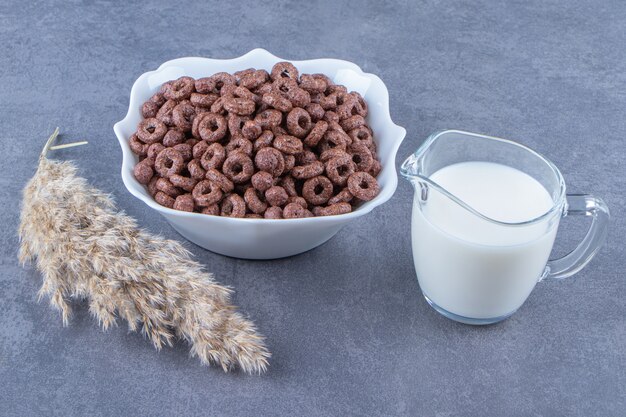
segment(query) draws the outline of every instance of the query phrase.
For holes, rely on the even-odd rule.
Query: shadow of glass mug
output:
[[[540,154],[514,141],[454,130],[433,133],[419,149],[402,164],[401,173],[415,188],[412,219],[412,245],[415,268],[421,290],[428,303],[437,311],[450,319],[468,324],[481,325],[494,323],[508,318],[525,302],[536,283],[546,278],[566,278],[580,271],[595,255],[605,240],[610,216],[608,206],[600,199],[590,195],[568,194],[561,174],[556,166]],[[477,161],[495,163],[516,169],[530,176],[544,187],[552,199],[552,207],[540,216],[523,222],[511,223],[496,220],[477,211],[429,177],[439,170],[454,164]],[[559,259],[549,260],[560,219],[569,215],[592,216],[591,226],[580,244],[570,253]],[[472,231],[470,238],[457,236],[446,230],[446,223],[462,223],[463,229]]]

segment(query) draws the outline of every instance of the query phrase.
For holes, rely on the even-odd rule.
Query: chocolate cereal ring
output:
[[[214,169],[221,169],[224,162],[226,158],[226,151],[222,145],[218,143],[213,143],[207,147],[207,148],[200,158],[200,163],[205,170]],[[200,143],[206,143],[205,141]]]
[[[357,115],[352,116],[345,119],[339,122],[341,127],[344,131],[350,131],[356,129],[365,125],[366,124],[365,119],[361,116],[357,114]]]
[[[162,140],[167,131],[167,128],[164,123],[156,118],[149,118],[141,121],[138,126],[137,131],[137,135],[139,139],[143,142],[148,144],[152,144],[158,142]]]
[[[286,154],[288,155],[284,155],[285,164],[284,173],[290,172],[293,167],[294,169],[296,159],[294,155]]]
[[[291,169],[291,174],[294,178],[299,179],[308,179],[323,174],[325,168],[323,162],[315,161],[307,165],[301,166],[297,166]]]
[[[288,204],[293,203],[301,205],[302,207],[306,209],[308,208],[308,204],[306,200],[302,197],[298,196],[290,196],[287,201]]]
[[[226,97],[223,103],[224,109],[230,113],[245,116],[252,114],[255,110],[255,104],[253,100],[244,98],[236,97]]]
[[[244,123],[244,125],[241,130],[244,137],[250,140],[254,140],[258,138],[261,134],[263,130],[262,129],[261,125],[257,122],[253,120],[249,120]]]
[[[311,74],[303,74],[300,78],[300,88],[301,88],[311,93],[322,93],[327,89],[327,84],[325,80],[315,76]]]
[[[201,213],[203,214],[210,215],[219,216],[220,212],[220,209],[219,204],[216,203],[209,206],[202,208]]]
[[[325,163],[326,174],[331,181],[336,185],[341,186],[345,186],[348,179],[355,171],[355,164],[349,155],[345,155],[332,158]]]
[[[283,216],[285,219],[294,218],[303,218],[307,216],[307,209],[299,204],[295,203],[289,203],[284,207],[283,212]]]
[[[322,119],[324,116],[325,111],[324,110],[318,103],[311,103],[305,107],[305,109],[309,114],[313,122],[317,122],[317,121]]]
[[[169,177],[169,180],[174,186],[190,192],[193,190],[197,183],[197,181],[192,178],[186,177],[178,174],[174,174]]]
[[[352,207],[349,203],[345,202],[339,202],[320,209],[318,215],[323,216],[337,215],[344,214],[348,213],[352,211]]]
[[[265,211],[264,216],[265,219],[282,219],[283,217],[283,210],[279,207],[277,207],[273,206],[275,207],[270,207]]]
[[[296,67],[292,64],[288,62],[278,62],[272,67],[270,75],[271,79],[275,81],[282,78],[288,78],[298,82],[299,77],[299,73]]]
[[[293,107],[293,106],[290,100],[278,93],[273,91],[268,93],[267,93],[262,96],[262,102],[273,108],[282,112],[289,112]]]
[[[139,140],[137,134],[133,134],[129,139],[129,146],[132,152],[141,157],[145,156],[147,155],[148,145]]]
[[[328,122],[321,120],[317,122],[308,135],[304,140],[304,144],[308,146],[313,147],[317,145],[325,134],[328,128]]]
[[[205,141],[200,141],[192,147],[192,155],[194,159],[200,159],[204,153],[205,153],[209,146],[209,144]]]
[[[225,192],[229,193],[233,191],[234,187],[233,182],[224,175],[224,174],[213,168],[208,170],[207,171],[205,177],[210,180],[214,182]]]
[[[357,198],[364,201],[371,201],[379,192],[380,188],[375,178],[369,174],[364,172],[356,172],[349,176],[347,183],[350,193]]]
[[[316,177],[306,180],[302,188],[302,195],[307,201],[309,203],[313,205],[320,205],[326,203],[333,193],[333,183],[326,177],[321,175]]]
[[[372,156],[371,152],[367,147],[367,146],[361,143],[356,143],[351,145],[348,149],[348,151],[352,157],[352,161],[356,164],[356,171],[368,172],[372,166],[374,159]]]
[[[228,155],[233,154],[238,152],[243,153],[248,156],[252,156],[253,146],[252,142],[247,139],[243,137],[233,137],[226,146],[227,153]]]
[[[147,151],[147,159],[149,159],[152,161],[152,165],[154,165],[154,163],[158,154],[166,148],[160,143],[154,143],[150,145],[149,144]]]
[[[183,170],[184,166],[184,161],[183,157],[179,151],[173,148],[166,148],[159,152],[155,161],[155,168],[159,175],[166,178],[174,174],[179,174]]]
[[[302,152],[296,155],[296,164],[299,165],[307,165],[314,162],[318,159],[316,154],[309,148],[304,148]]]
[[[156,183],[156,189],[172,197],[176,197],[181,194],[177,187],[176,187],[166,178],[159,178]]]
[[[243,136],[242,130],[244,125],[246,121],[250,120],[250,117],[246,116],[241,116],[234,114],[229,114],[227,118],[228,127],[228,131],[229,131],[232,137]]]
[[[201,180],[205,178],[206,174],[206,172],[201,165],[200,161],[198,159],[194,159],[190,161],[189,161],[187,165],[187,170],[188,170],[191,177],[192,178],[196,180]]]
[[[287,201],[289,196],[283,187],[277,186],[273,186],[265,191],[265,198],[268,204],[272,206],[280,206],[285,205]]]
[[[242,86],[238,86],[233,89],[233,90],[231,94],[235,97],[251,100],[256,104],[259,104],[261,101],[261,97],[256,94],[253,93],[248,89]]]
[[[324,163],[328,161],[333,158],[340,156],[349,155],[346,151],[340,148],[331,148],[321,153],[320,157],[320,161]]]
[[[364,144],[368,146],[373,143],[373,138],[371,133],[369,129],[365,126],[361,126],[355,129],[350,130],[348,134],[354,143],[358,142]]]
[[[241,218],[245,217],[246,210],[246,206],[245,202],[242,197],[236,194],[228,194],[222,201],[220,207],[220,214],[221,216]]]
[[[157,103],[151,101],[147,101],[142,105],[141,112],[143,117],[146,118],[152,118],[156,117],[157,114],[160,107]]]
[[[214,93],[204,94],[196,93],[192,93],[189,100],[194,106],[204,108],[210,109],[211,105],[220,97]]]
[[[177,150],[181,155],[182,156],[184,161],[186,162],[192,159],[192,148],[190,144],[186,143],[183,143],[175,145],[171,148]]]
[[[155,103],[156,105],[160,107],[166,102],[166,98],[160,93],[155,93],[148,101]]]
[[[299,195],[298,194],[294,178],[290,175],[286,175],[281,179],[280,184],[285,190],[290,197]]]
[[[304,138],[308,134],[311,129],[311,118],[308,112],[302,108],[298,107],[295,107],[288,113],[287,118],[287,131],[292,135],[299,138]]]
[[[257,123],[262,129],[270,129],[276,126],[279,126],[282,122],[282,113],[278,110],[272,109],[268,109],[264,111],[259,113],[258,113],[254,119]]]
[[[334,122],[338,122],[341,120],[340,119],[337,113],[333,111],[326,111],[324,115],[323,120],[324,120],[330,123]]]
[[[181,100],[188,99],[191,95],[195,88],[195,80],[190,77],[184,76],[173,81],[169,82],[167,86],[163,92],[164,97],[169,100]]]
[[[239,85],[247,88],[251,90],[255,89],[259,87],[265,83],[269,78],[269,74],[264,70],[252,70],[254,71],[241,75],[239,81]]]
[[[269,172],[272,176],[276,177],[280,176],[283,172],[285,167],[285,163],[283,155],[280,151],[275,148],[271,147],[266,147],[259,150],[255,156],[254,163],[255,161],[255,165],[259,170]]]
[[[160,108],[157,113],[156,118],[161,121],[167,126],[174,126],[173,118],[172,115],[173,109],[177,106],[178,102],[174,100],[168,100]]]
[[[214,93],[214,92],[216,85],[216,81],[211,77],[205,77],[196,80],[194,86],[195,84],[195,90],[199,93],[203,94]]]
[[[232,75],[225,72],[219,72],[208,78],[214,83],[214,87],[213,92],[220,94],[222,89],[226,86],[231,85],[236,85],[236,78]]]
[[[147,187],[149,194],[153,197],[155,196],[158,191],[156,188],[156,182],[158,181],[158,177],[157,176],[153,176],[151,180],[149,182],[146,187]]]
[[[258,194],[258,190],[253,187],[249,187],[244,194],[244,199],[247,205],[250,210],[257,214],[262,214],[268,208],[268,204],[261,200]]]
[[[328,200],[328,204],[330,205],[343,202],[348,203],[353,200],[353,195],[352,195],[347,187],[346,187],[334,196],[332,197]]]
[[[237,184],[241,184],[247,182],[252,176],[254,172],[254,165],[249,156],[241,152],[235,152],[228,156],[228,158],[224,161],[222,169],[224,175]]]
[[[261,192],[265,192],[268,189],[273,185],[273,181],[274,179],[270,173],[263,171],[258,171],[252,175],[251,179],[251,183],[254,188]]]
[[[141,162],[136,164],[133,170],[134,176],[140,184],[146,185],[150,182],[154,175],[154,172],[152,168],[148,163]]]
[[[301,140],[296,137],[288,135],[280,135],[275,138],[273,143],[273,147],[284,153],[290,155],[294,155],[302,152],[303,148],[303,144]]]
[[[202,180],[196,184],[192,191],[192,194],[195,204],[201,207],[207,207],[219,202],[222,198],[223,194],[222,190],[219,185],[212,181],[208,180]]]
[[[168,195],[160,191],[157,191],[154,197],[155,201],[161,205],[169,208],[173,208],[175,201],[175,199]]]
[[[271,147],[273,142],[274,136],[272,132],[268,130],[264,130],[261,134],[254,142],[253,147],[253,151],[256,152],[261,149],[265,147]]]
[[[163,145],[167,147],[171,147],[185,142],[186,137],[183,131],[175,128],[171,128],[173,129],[169,129],[163,138]]]
[[[222,139],[226,135],[227,123],[225,118],[220,115],[212,113],[203,113],[200,120],[197,125],[199,137],[208,142],[216,142]]]
[[[176,210],[184,211],[189,212],[193,212],[195,207],[194,200],[191,194],[183,194],[176,197],[173,207]]]
[[[193,105],[187,100],[181,102],[173,109],[172,114],[172,119],[176,127],[181,130],[185,132],[190,131],[192,126],[193,121],[196,115],[195,109]]]

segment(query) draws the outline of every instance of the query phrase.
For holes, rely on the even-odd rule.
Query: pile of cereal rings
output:
[[[130,147],[140,160],[134,168],[134,176],[162,206],[184,211],[241,218],[295,218],[346,214],[361,202],[372,200],[380,191],[376,177],[381,169],[371,131],[366,121],[368,106],[361,95],[333,82],[323,74],[300,74],[295,66],[288,62],[278,62],[269,72],[252,68],[230,74],[223,72],[195,80],[185,76],[165,83],[141,108],[143,119],[130,139]]]

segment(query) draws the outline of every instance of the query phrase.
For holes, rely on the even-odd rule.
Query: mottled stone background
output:
[[[0,136],[3,172],[0,188],[0,414],[15,416],[206,415],[421,416],[623,415],[626,405],[626,299],[624,210],[626,182],[626,4],[622,1],[350,1],[195,2],[180,6],[178,2],[46,1],[0,0]],[[19,192],[31,174],[45,139],[58,124],[66,141],[89,139],[90,145],[56,153],[59,158],[75,160],[89,182],[115,196],[119,206],[152,232],[180,239],[164,220],[126,192],[119,174],[121,153],[111,126],[126,114],[130,88],[136,77],[167,60],[181,56],[234,57],[260,46],[286,59],[333,57],[348,60],[381,77],[389,88],[393,121],[407,128],[407,137],[399,152],[398,163],[419,146],[429,133],[442,128],[457,128],[515,139],[544,153],[561,168],[571,191],[594,193],[607,199],[614,217],[607,245],[584,271],[568,281],[541,283],[514,317],[496,326],[477,328],[456,324],[434,313],[420,295],[412,263],[409,236],[411,187],[402,180],[395,196],[384,207],[351,224],[325,245],[304,255],[278,261],[254,262],[225,258],[188,244],[193,253],[224,283],[236,288],[235,302],[258,324],[274,354],[268,374],[259,378],[202,367],[183,344],[157,353],[148,342],[122,325],[104,334],[80,303],[69,327],[64,329],[57,313],[35,299],[42,278],[30,267],[24,269],[16,263]],[[581,238],[587,225],[583,218],[565,218],[554,253],[565,254]]]

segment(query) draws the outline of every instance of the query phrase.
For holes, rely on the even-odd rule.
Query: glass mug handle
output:
[[[582,194],[567,194],[567,205],[563,215],[580,215],[592,217],[592,222],[586,235],[578,246],[570,253],[558,259],[550,260],[547,264],[546,271],[543,278],[554,278],[561,279],[569,277],[580,271],[583,267],[587,265],[603,244],[606,238],[610,216],[608,207],[603,200],[590,195]]]

